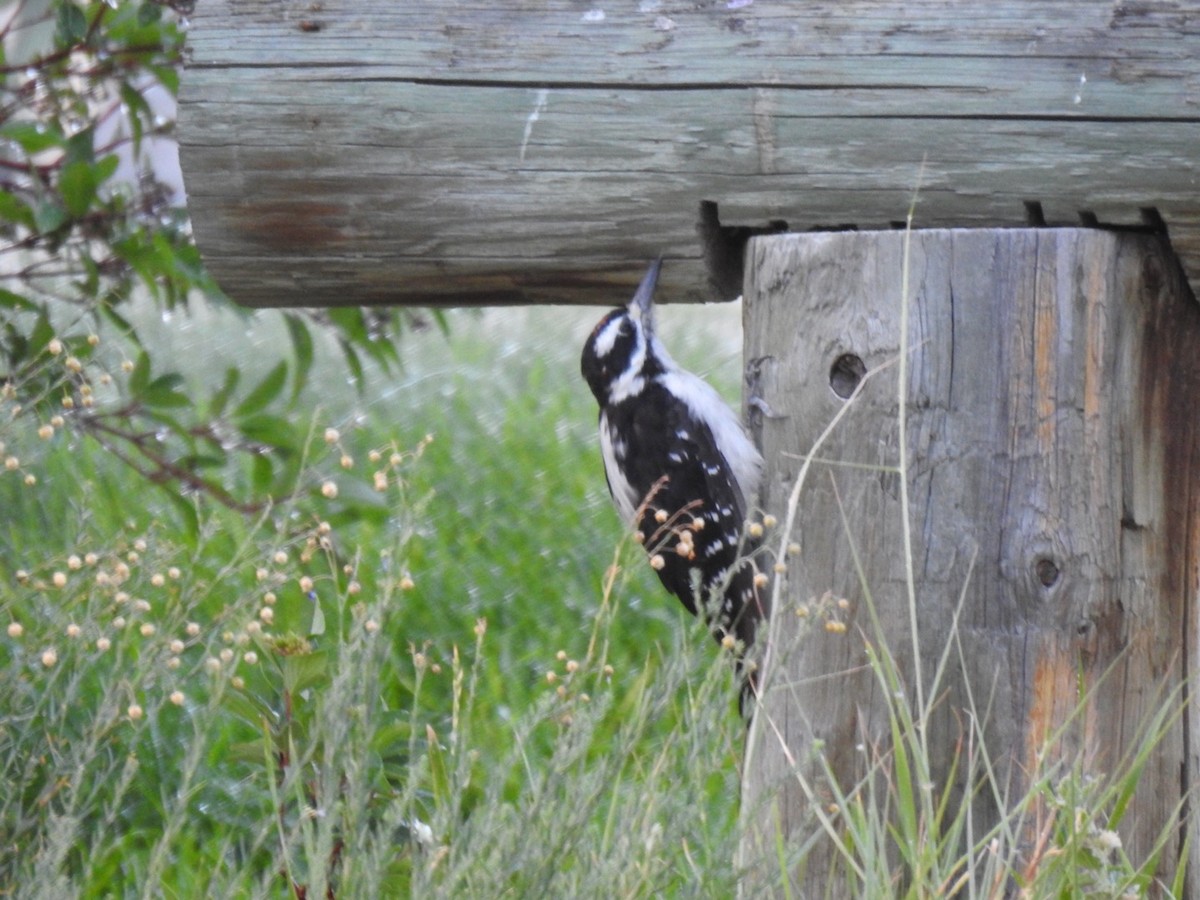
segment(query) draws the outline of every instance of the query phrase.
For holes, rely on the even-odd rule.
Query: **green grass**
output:
[[[970,897],[1125,897],[1147,891],[1158,861],[1126,859],[1114,832],[1139,775],[1137,754],[1104,783],[1066,765],[1030,776],[1034,788],[985,834],[970,833],[970,792],[960,806],[930,780],[921,708],[911,704],[884,639],[871,659],[882,695],[893,699],[891,745],[872,749],[868,776],[839,795],[814,832],[740,858],[738,801],[744,727],[735,714],[733,675],[706,634],[663,592],[609,506],[596,444],[594,403],[578,377],[576,351],[598,312],[514,310],[452,315],[451,332],[411,335],[399,373],[372,372],[361,392],[347,382],[334,347],[322,345],[311,385],[292,417],[309,437],[295,493],[251,520],[199,497],[198,532],[171,502],[66,428],[45,441],[27,419],[1,409],[0,442],[20,463],[0,476],[0,673],[0,894],[24,897],[321,897],[331,885],[339,897],[730,897],[745,883],[784,894],[814,841],[832,840],[837,860],[828,896],[935,897],[959,887]],[[192,319],[140,323],[144,339],[191,364],[184,374],[199,386],[244,357],[250,383],[274,363],[268,349],[287,340],[277,321],[198,309]],[[709,373],[732,396],[738,350],[685,320],[711,313],[729,325],[726,311],[668,310],[667,339],[684,363]],[[978,790],[1003,794],[977,747],[958,774]],[[1175,696],[1146,724],[1144,753],[1180,711]],[[1035,813],[1043,840],[1032,855],[1020,840]],[[250,472],[232,470],[228,484],[247,484]],[[1161,895],[1181,896],[1180,880]]]
[[[298,496],[251,521],[200,498],[200,535],[190,535],[169,502],[68,429],[43,442],[20,417],[0,434],[20,469],[0,475],[0,619],[22,631],[0,638],[0,667],[9,686],[0,721],[0,761],[7,790],[0,811],[0,887],[21,895],[278,896],[291,882],[322,894],[325,878],[337,878],[339,896],[403,895],[411,889],[443,896],[605,895],[647,896],[704,882],[712,896],[727,895],[732,881],[710,878],[733,855],[740,725],[732,711],[732,678],[706,637],[658,587],[636,546],[627,546],[607,497],[595,439],[595,405],[578,376],[576,351],[597,312],[454,315],[450,334],[414,334],[403,349],[405,368],[389,377],[375,371],[361,393],[347,383],[334,349],[326,347],[295,421],[313,434]],[[199,383],[281,337],[277,324],[199,309],[193,318],[141,323],[144,339],[196,364],[184,376]],[[313,634],[310,655],[286,656],[264,634]],[[322,504],[317,487],[336,481],[340,499]],[[373,512],[358,517],[341,511],[347,497]],[[374,491],[373,475],[387,468],[388,493]],[[515,339],[527,330],[545,335],[541,347]],[[647,790],[671,799],[647,808]],[[431,847],[412,837],[432,827]]]

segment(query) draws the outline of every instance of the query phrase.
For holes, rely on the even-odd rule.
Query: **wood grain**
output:
[[[1200,29],[1200,2],[904,2],[804,3],[764,0],[742,5],[645,0],[635,3],[520,2],[360,3],[301,0],[205,0],[192,19],[180,111],[181,155],[197,239],[212,270],[234,298],[251,305],[613,303],[632,291],[647,258],[665,253],[664,297],[689,301],[716,299],[710,293],[695,231],[699,201],[716,200],[726,224],[759,225],[782,218],[796,230],[847,225],[876,229],[903,218],[918,187],[920,227],[1022,226],[1027,202],[1039,202],[1050,223],[1140,225],[1149,209],[1165,222],[1194,286],[1200,282]]]
[[[745,765],[748,858],[765,834],[772,862],[776,821],[795,840],[813,829],[812,806],[796,788],[788,753],[833,797],[816,761],[825,760],[845,791],[866,773],[867,747],[886,754],[888,722],[880,684],[867,667],[866,644],[886,645],[897,659],[910,700],[915,699],[918,664],[926,699],[938,698],[928,731],[936,783],[945,783],[974,706],[999,783],[1019,797],[1034,773],[1059,760],[1076,760],[1100,779],[1119,770],[1149,717],[1195,670],[1200,549],[1200,365],[1192,349],[1200,338],[1200,315],[1165,244],[1148,236],[1067,229],[914,231],[910,257],[909,375],[906,437],[897,432],[903,232],[756,237],[749,248],[745,320],[752,390],[773,413],[757,423],[767,465],[762,506],[781,520],[804,456],[845,402],[830,386],[834,361],[850,354],[875,371],[820,453],[801,494],[796,532],[776,539],[800,543],[772,623],[765,678],[767,694]],[[1183,793],[1200,786],[1200,731],[1188,713],[1173,721],[1147,763],[1121,833],[1132,859],[1145,858],[1154,835],[1174,818]],[[900,440],[906,439],[918,633],[916,656],[910,630],[897,466]],[[824,592],[850,601],[845,634],[831,634],[813,623]],[[984,791],[975,803],[977,835],[997,819],[998,797]],[[815,853],[800,891],[812,891],[831,864],[828,845]],[[948,641],[954,648],[943,683],[931,682]],[[1175,842],[1161,864],[1172,872],[1182,848]],[[813,610],[807,619],[793,614],[800,603]]]

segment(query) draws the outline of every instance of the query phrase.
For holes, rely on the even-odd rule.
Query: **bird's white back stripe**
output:
[[[599,429],[602,457],[605,470],[614,502],[621,517],[627,525],[636,527],[636,510],[641,501],[635,490],[623,474],[623,469],[614,450],[614,438],[607,417],[602,414]]]

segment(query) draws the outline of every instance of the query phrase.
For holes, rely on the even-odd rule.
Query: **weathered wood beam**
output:
[[[668,266],[666,299],[712,300],[695,228],[699,200],[716,200],[726,223],[756,225],[782,218],[795,230],[833,226],[882,227],[902,218],[917,187],[921,226],[1014,226],[1024,224],[1026,202],[1040,203],[1050,224],[1108,223],[1136,227],[1148,209],[1165,225],[1194,285],[1200,283],[1200,144],[1200,0],[1165,3],[1003,2],[968,5],[943,1],[797,4],[784,0],[701,4],[654,0],[612,8],[554,0],[531,9],[517,2],[417,4],[295,0],[205,0],[193,17],[180,111],[181,155],[198,242],[214,272],[236,298],[251,305],[424,304],[612,302],[636,285],[645,258],[660,253],[691,263]]]
[[[886,646],[897,661],[910,703],[924,690],[934,785],[948,784],[956,753],[961,790],[969,759],[986,752],[999,785],[975,796],[976,839],[997,821],[1003,798],[1020,798],[1036,774],[1064,759],[1103,779],[1125,764],[1148,720],[1173,691],[1177,708],[1196,669],[1200,543],[1200,314],[1165,243],[1150,236],[1069,229],[915,231],[911,236],[906,435],[898,433],[900,328],[905,240],[903,232],[777,236],[752,240],[746,281],[746,354],[754,392],[772,413],[758,421],[767,470],[762,505],[782,522],[802,463],[864,372],[874,371],[816,457],[800,496],[795,532],[772,539],[799,543],[772,619],[760,707],[745,763],[746,858],[767,849],[766,877],[777,885],[776,827],[794,844],[817,830],[812,805],[798,788],[789,753],[825,800],[833,798],[820,759],[848,793],[876,760],[886,769],[891,742],[885,688],[867,666],[867,645]],[[1200,786],[1200,728],[1192,711],[1171,718],[1144,769],[1120,831],[1130,858],[1145,859],[1160,831],[1176,824],[1181,801]],[[906,441],[918,637],[911,638],[898,466],[900,441]],[[837,857],[827,841],[814,850],[798,896],[820,896]],[[824,594],[851,602],[831,613],[849,627],[842,635],[821,629],[817,609]],[[1183,853],[1183,829],[1171,837],[1159,873],[1170,875]],[[949,666],[940,685],[931,681],[949,641]],[[799,603],[813,608],[807,620],[793,614]]]

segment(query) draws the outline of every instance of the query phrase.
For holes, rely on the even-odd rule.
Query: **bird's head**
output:
[[[661,264],[661,258],[652,263],[628,305],[611,311],[596,325],[585,344],[581,361],[581,371],[601,407],[639,393],[644,385],[648,355],[652,355],[653,333],[653,295]]]

